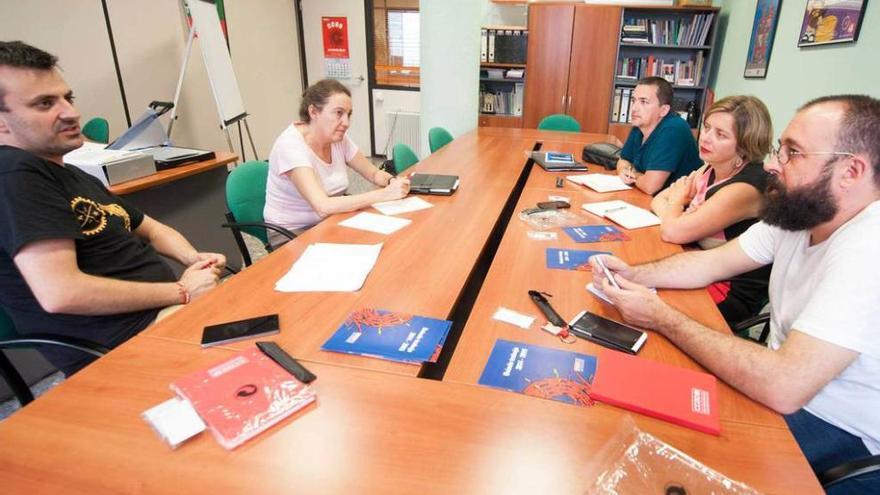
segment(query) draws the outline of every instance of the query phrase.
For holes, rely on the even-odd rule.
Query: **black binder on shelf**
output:
[[[514,30],[497,30],[495,36],[494,49],[494,59],[495,63],[525,64],[527,51],[528,36],[526,31]]]

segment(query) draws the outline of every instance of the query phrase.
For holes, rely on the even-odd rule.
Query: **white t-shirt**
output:
[[[327,195],[332,196],[343,194],[348,187],[347,163],[353,159],[358,151],[357,147],[347,134],[340,142],[331,144],[331,164],[326,163],[312,151],[297,128],[292,124],[286,128],[276,140],[269,156],[269,170],[264,211],[264,220],[291,230],[299,229],[317,224],[322,219],[304,198],[286,174],[294,168],[307,167],[314,169]]]
[[[853,363],[823,388],[805,407],[812,414],[862,439],[872,455],[880,453],[880,201],[875,201],[821,243],[809,246],[809,231],[790,232],[759,222],[739,237],[740,245],[748,256],[760,263],[774,263],[768,287],[771,306],[771,329],[768,342],[771,349],[778,350],[792,329],[860,353]],[[802,363],[806,369],[811,363]]]

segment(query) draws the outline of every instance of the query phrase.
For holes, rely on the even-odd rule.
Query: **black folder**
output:
[[[459,177],[450,175],[426,174],[413,174],[410,180],[410,192],[417,194],[442,195],[451,195],[457,190],[459,183]]]

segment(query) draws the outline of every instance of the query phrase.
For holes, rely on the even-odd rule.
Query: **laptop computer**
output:
[[[428,174],[417,174],[412,175],[410,179],[410,192],[417,194],[442,195],[451,195],[456,191],[459,185],[459,177],[450,175]]]
[[[545,170],[550,172],[567,171],[588,171],[587,166],[582,163],[575,160],[572,154],[549,151],[533,151],[530,156],[537,163]]]
[[[164,128],[158,118],[164,111],[157,112],[151,107],[134,122],[132,126],[105,148],[111,150],[124,150],[141,152],[152,156],[155,162],[157,170],[163,170],[175,167],[184,163],[212,158],[216,157],[213,151],[177,147],[172,146]]]

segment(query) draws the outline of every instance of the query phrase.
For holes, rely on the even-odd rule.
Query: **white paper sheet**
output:
[[[366,278],[375,265],[382,247],[381,243],[373,245],[317,243],[308,246],[291,268],[275,285],[275,290],[283,292],[348,292],[360,290]]]
[[[175,397],[153,407],[142,413],[143,419],[149,423],[157,434],[173,448],[175,448],[191,437],[205,430],[206,426],[189,402],[178,397]]]
[[[372,207],[378,210],[385,215],[394,215],[416,211],[433,207],[433,204],[417,196],[412,196],[403,199],[383,202],[373,204]]]
[[[581,205],[584,210],[599,216],[605,217],[627,229],[634,229],[656,225],[660,225],[661,221],[656,215],[645,209],[630,204],[621,200],[613,200],[604,202],[588,203]]]
[[[362,212],[339,223],[338,225],[351,228],[384,234],[390,234],[408,225],[412,220],[365,212]]]
[[[604,174],[595,174],[588,174],[567,176],[568,180],[577,184],[586,186],[598,192],[606,192],[621,191],[631,189],[631,186],[625,184],[618,175]]]
[[[509,323],[524,329],[528,329],[533,323],[535,318],[500,306],[499,308],[493,316],[493,319],[504,322]]]
[[[606,211],[605,216],[611,220],[627,229],[634,229],[662,224],[661,221],[656,215],[645,209],[629,205],[628,207],[617,210]]]
[[[614,305],[614,303],[609,299],[607,295],[601,288],[591,282],[586,285],[586,289],[600,299],[604,301],[609,304]],[[656,288],[649,288],[652,292],[656,293]]]
[[[631,206],[627,202],[620,200],[613,200],[611,201],[589,203],[582,204],[582,209],[600,217],[604,217],[607,211],[625,208]]]

